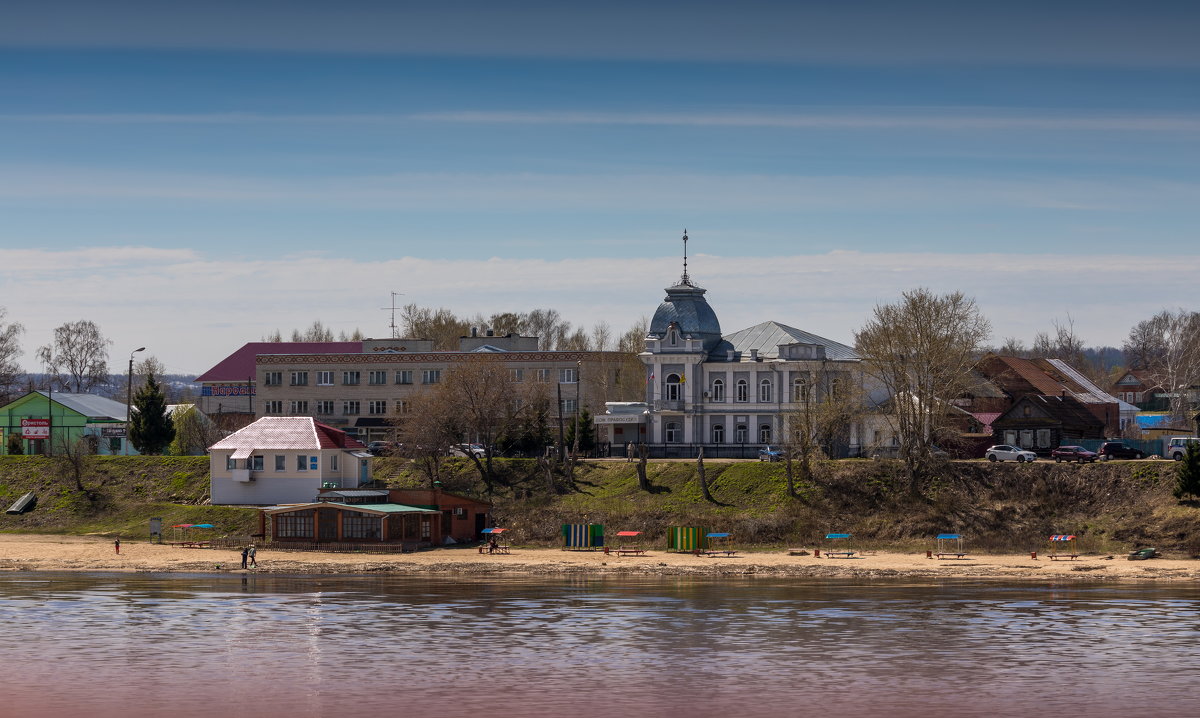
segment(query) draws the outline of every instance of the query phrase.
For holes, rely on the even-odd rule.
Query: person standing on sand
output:
[[[114,546],[115,552],[116,554],[120,554],[120,541],[119,536],[114,542]]]
[[[250,548],[247,546],[241,550],[241,568],[246,570]]]
[[[248,549],[248,556],[249,562],[251,567],[257,568],[256,555],[256,548],[252,543]]]

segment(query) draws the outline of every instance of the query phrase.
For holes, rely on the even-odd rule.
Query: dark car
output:
[[[1106,459],[1141,459],[1145,455],[1142,451],[1121,442],[1111,441],[1102,443],[1097,453],[1102,457]]]
[[[762,461],[774,462],[779,461],[783,458],[783,452],[777,447],[767,446],[760,449],[758,453],[759,460]]]
[[[1055,462],[1068,461],[1076,461],[1080,463],[1093,462],[1097,460],[1098,454],[1088,450],[1080,446],[1061,446],[1051,451],[1051,457]]]

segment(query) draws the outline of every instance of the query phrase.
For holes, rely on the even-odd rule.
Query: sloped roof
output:
[[[48,392],[40,390],[36,392],[69,409],[90,418],[105,418],[120,421],[126,421],[127,405],[102,396],[92,394],[53,392],[52,397]]]
[[[1083,426],[1102,429],[1105,423],[1092,413],[1085,404],[1071,396],[1060,396],[1036,394],[1029,394],[1017,401],[1014,406],[992,421],[993,426],[998,424],[1003,425],[1010,419],[1019,420],[1025,419],[1017,413],[1019,408],[1028,402],[1040,408],[1048,416],[1066,426],[1073,427]]]
[[[748,356],[751,349],[757,349],[759,356],[766,358],[778,358],[780,345],[799,343],[820,345],[825,347],[826,358],[838,360],[856,360],[860,358],[853,348],[842,344],[775,321],[766,321],[748,328],[726,335],[718,352],[723,352],[726,341],[730,348],[742,353],[743,357]],[[723,358],[718,355],[713,358]]]
[[[984,357],[976,366],[987,378],[1010,394],[1017,395],[1030,394],[1053,395],[1061,395],[1067,388],[1051,377],[1029,360],[1017,357],[992,354]]]
[[[353,342],[253,342],[247,343],[213,367],[196,378],[194,382],[245,382],[254,380],[256,370],[255,357],[259,355],[284,354],[319,354],[362,353],[362,341]]]
[[[665,289],[667,295],[657,309],[651,320],[646,336],[661,339],[666,337],[669,328],[673,323],[684,338],[700,339],[705,350],[710,351],[721,339],[720,325],[715,313],[704,297],[706,290],[695,285],[681,283]]]
[[[291,450],[346,449],[360,449],[366,447],[342,431],[317,422],[311,417],[263,417],[219,441],[209,448],[215,450],[234,450],[239,448]]]

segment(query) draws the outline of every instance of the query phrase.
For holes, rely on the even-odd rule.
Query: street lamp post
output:
[[[144,346],[131,351],[129,358],[127,380],[127,403],[126,422],[125,427],[126,433],[123,444],[124,455],[128,455],[129,442],[132,394],[132,380],[133,358],[134,354],[145,350]]]

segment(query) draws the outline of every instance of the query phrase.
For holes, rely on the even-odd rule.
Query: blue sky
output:
[[[202,371],[245,341],[313,321],[384,336],[391,290],[416,303],[482,313],[553,305],[576,323],[627,326],[654,307],[678,272],[679,234],[690,229],[693,276],[706,288],[727,332],[770,318],[848,343],[878,303],[918,285],[975,295],[997,334],[1025,339],[1069,317],[1089,344],[1119,344],[1133,323],[1165,307],[1194,306],[1200,157],[1200,9],[1189,3],[737,3],[572,3],[212,2],[189,8],[162,2],[6,2],[0,14],[0,305],[25,326],[26,366],[57,323],[93,318],[114,341],[114,369],[128,348],[145,345],[173,371]]]

